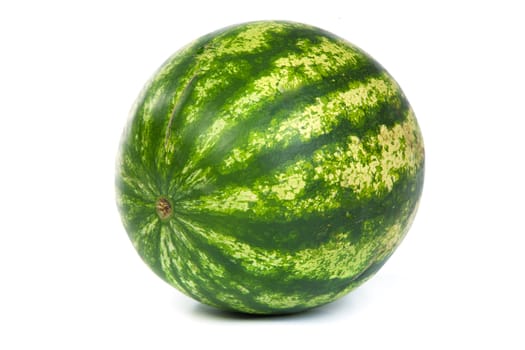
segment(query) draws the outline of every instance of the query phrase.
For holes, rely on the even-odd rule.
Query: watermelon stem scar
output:
[[[159,217],[163,220],[168,219],[171,215],[173,211],[172,206],[169,201],[165,198],[162,197],[157,200],[156,205],[156,210]]]

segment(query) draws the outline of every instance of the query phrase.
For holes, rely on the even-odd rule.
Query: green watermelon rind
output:
[[[301,311],[331,302],[346,294],[375,274],[391,255],[407,233],[416,214],[424,179],[424,146],[417,120],[404,94],[389,73],[366,53],[342,39],[318,28],[293,22],[261,21],[232,26],[204,36],[180,50],[167,60],[147,83],[133,107],[120,146],[116,175],[117,203],[126,231],[142,259],[163,279],[187,295],[203,303],[223,309],[258,314],[277,314]]]

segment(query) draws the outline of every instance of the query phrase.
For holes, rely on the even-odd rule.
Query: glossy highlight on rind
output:
[[[301,311],[334,301],[358,286],[375,274],[392,254],[407,232],[416,214],[424,179],[424,149],[422,136],[413,111],[397,83],[378,63],[357,47],[321,29],[293,22],[263,21],[237,25],[203,36],[171,56],[151,78],[136,101],[122,139],[116,174],[117,203],[127,233],[141,257],[162,279],[196,300],[223,309],[256,314],[281,314]]]

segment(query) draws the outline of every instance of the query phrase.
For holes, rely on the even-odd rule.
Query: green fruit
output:
[[[226,28],[202,37],[179,51],[166,61],[147,84],[132,109],[131,118],[123,135],[116,175],[117,200],[123,223],[138,253],[157,275],[184,293],[202,302],[222,309],[259,314],[292,313],[336,300],[367,280],[382,266],[402,240],[414,219],[422,189],[424,173],[424,150],[422,137],[412,109],[396,82],[377,62],[355,46],[323,30],[298,23],[265,21],[248,23]]]

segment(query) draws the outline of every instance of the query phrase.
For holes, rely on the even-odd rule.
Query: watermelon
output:
[[[413,111],[399,86],[384,68],[362,50],[329,32],[304,24],[280,21],[258,21],[231,26],[201,37],[178,51],[161,66],[145,86],[135,103],[121,140],[116,171],[116,197],[123,224],[133,245],[144,262],[162,279],[185,294],[205,304],[226,310],[255,314],[285,314],[305,310],[331,302],[343,296],[373,276],[388,259],[407,233],[417,210],[424,179],[424,147],[421,133]]]

